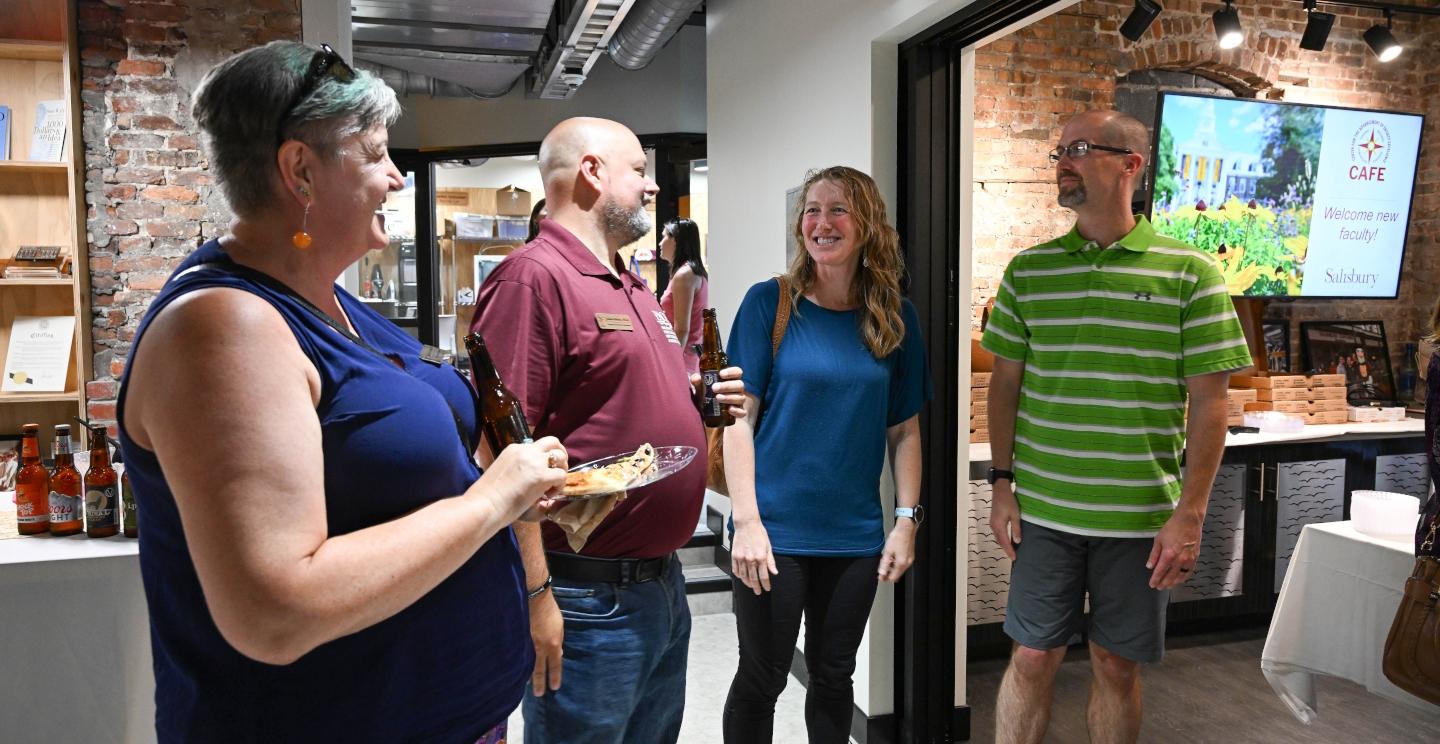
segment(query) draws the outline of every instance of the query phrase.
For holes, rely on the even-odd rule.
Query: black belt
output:
[[[671,561],[671,555],[646,559],[622,558],[616,559],[596,558],[561,552],[547,551],[546,555],[550,572],[554,578],[564,580],[589,581],[625,584],[632,583],[643,583],[656,580],[664,576]]]

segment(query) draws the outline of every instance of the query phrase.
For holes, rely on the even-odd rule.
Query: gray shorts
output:
[[[1168,591],[1152,590],[1148,584],[1152,571],[1144,566],[1153,545],[1153,538],[1092,537],[1062,532],[1026,521],[1021,525],[1022,541],[1016,546],[1004,630],[1015,642],[1028,647],[1043,650],[1066,646],[1077,633],[1088,632],[1089,639],[1107,650],[1129,660],[1146,663],[1159,662],[1163,654]],[[1090,616],[1085,617],[1084,600],[1088,591]]]

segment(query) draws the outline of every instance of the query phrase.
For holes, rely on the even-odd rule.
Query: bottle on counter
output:
[[[41,462],[40,449],[38,441],[39,424],[30,423],[22,426],[21,466],[16,475],[16,496],[18,531],[21,535],[46,534],[49,530],[50,511],[49,504],[49,474]]]
[[[138,507],[129,481],[127,469],[121,476],[121,485],[123,520],[123,535],[128,538],[138,538]]]
[[[719,371],[728,366],[728,359],[721,344],[715,308],[706,308],[702,311],[703,329],[703,344],[699,365],[703,388],[702,418],[705,426],[712,428],[728,427],[734,423],[734,419],[725,406],[717,400],[713,387],[719,380]]]
[[[1397,371],[1397,394],[1401,405],[1409,405],[1416,398],[1419,370],[1416,361],[1416,344],[1408,343],[1403,346],[1401,363]]]
[[[92,426],[90,430],[90,447],[89,466],[83,480],[85,499],[85,518],[88,536],[97,538],[114,536],[119,533],[120,525],[119,492],[117,475],[110,463],[106,426]]]
[[[54,426],[55,436],[52,452],[54,466],[49,475],[50,534],[54,536],[74,535],[83,531],[84,503],[82,497],[82,477],[74,466],[70,426],[63,424]]]
[[[520,401],[503,383],[482,337],[477,333],[472,332],[465,337],[465,344],[470,358],[472,377],[480,402],[480,427],[493,455],[497,457],[504,447],[512,443],[531,441],[531,434]]]

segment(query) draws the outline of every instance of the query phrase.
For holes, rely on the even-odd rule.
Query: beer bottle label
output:
[[[83,507],[79,497],[60,493],[52,490],[49,494],[50,520],[53,523],[62,523],[80,521]]]
[[[702,415],[706,417],[715,417],[724,415],[723,407],[716,397],[714,386],[719,380],[719,370],[701,370],[704,392]]]
[[[138,508],[133,489],[127,477],[121,477],[121,490],[123,525],[124,531],[127,537],[138,537]]]
[[[49,518],[48,512],[36,513],[35,504],[33,500],[23,495],[17,502],[17,524],[34,524],[47,522]]]
[[[85,514],[88,525],[92,528],[113,526],[117,525],[116,502],[116,490],[113,485],[100,488],[93,488],[86,491],[85,500]]]

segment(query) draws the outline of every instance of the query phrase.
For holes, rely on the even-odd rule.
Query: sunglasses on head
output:
[[[1088,156],[1094,150],[1123,154],[1133,154],[1133,149],[1116,147],[1091,143],[1083,139],[1074,141],[1068,145],[1057,145],[1049,154],[1049,158],[1052,163],[1058,162],[1063,156],[1067,155],[1073,160],[1080,159]]]
[[[355,70],[327,43],[321,43],[321,49],[315,52],[307,68],[306,74],[300,89],[285,110],[279,120],[281,129],[297,107],[319,86],[325,76],[347,84],[356,78]],[[277,132],[277,144],[284,141],[283,133]]]

